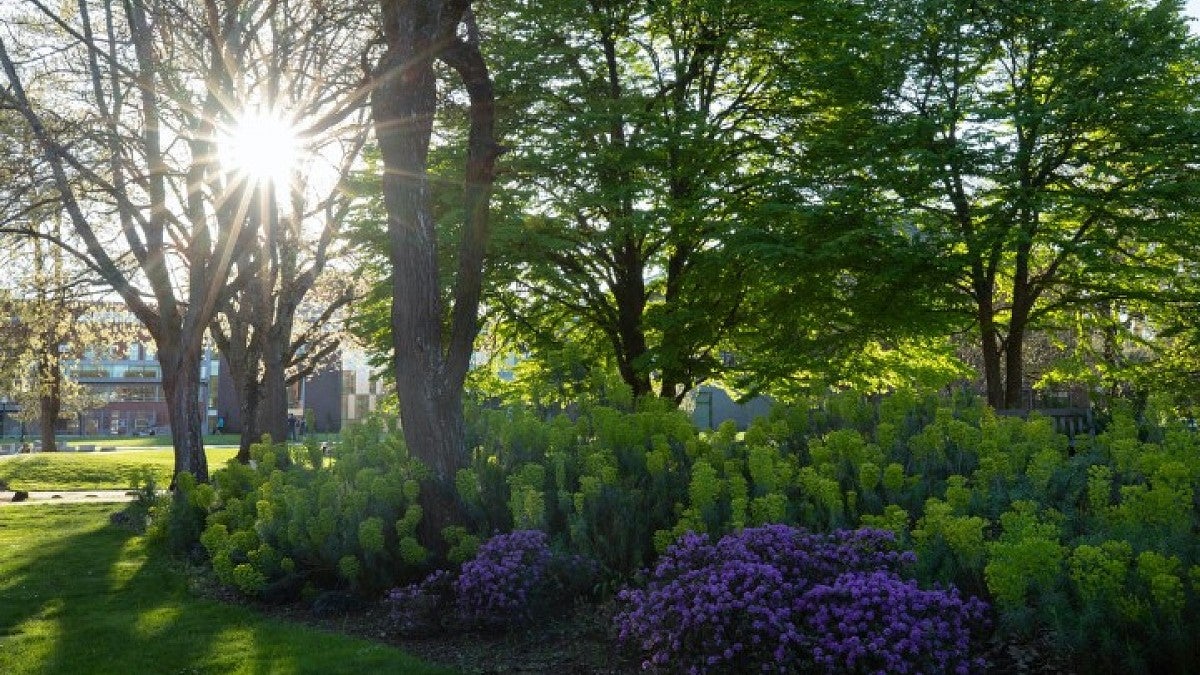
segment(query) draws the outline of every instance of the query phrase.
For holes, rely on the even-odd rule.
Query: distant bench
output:
[[[1070,447],[1073,453],[1076,437],[1083,435],[1094,437],[1097,431],[1094,415],[1091,408],[1075,407],[1066,408],[1003,409],[995,411],[1000,415],[1027,419],[1030,414],[1035,413],[1048,417],[1052,420],[1056,432],[1067,436],[1070,440]]]

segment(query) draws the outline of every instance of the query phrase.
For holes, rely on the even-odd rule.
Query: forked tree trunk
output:
[[[439,554],[445,551],[442,528],[465,521],[465,513],[453,487],[456,472],[467,465],[461,395],[475,334],[488,227],[488,203],[498,149],[493,138],[494,96],[490,78],[477,46],[460,41],[455,34],[470,4],[470,0],[381,0],[381,18],[387,47],[378,64],[371,101],[372,115],[384,164],[382,197],[388,214],[389,253],[393,283],[392,327],[393,355],[404,437],[413,455],[430,469],[430,479],[423,482],[421,500],[424,512],[420,528],[421,542]],[[464,201],[468,218],[460,239],[449,338],[444,340],[436,226],[430,206],[427,160],[437,100],[433,60],[442,59],[463,78],[471,103]]]
[[[1023,407],[1024,360],[1023,345],[1025,334],[1024,327],[1014,323],[1010,330],[1006,345],[1005,358],[1005,374],[1004,407],[1012,409]]]
[[[239,380],[239,412],[242,422],[242,426],[239,437],[239,449],[236,457],[239,463],[248,464],[251,458],[250,446],[260,441],[262,436],[259,418],[260,412],[260,389],[255,381]]]
[[[234,358],[228,355],[226,360],[229,365],[230,376],[236,389],[241,427],[239,434],[239,448],[235,459],[242,464],[248,464],[251,458],[250,446],[260,440],[262,434],[259,427],[260,388],[257,378],[252,376],[249,371],[257,364],[248,364],[244,361],[246,349],[237,350],[243,358],[241,363],[234,365]]]
[[[239,448],[236,458],[239,463],[246,464],[251,460],[250,446],[260,440],[261,435],[259,419],[261,388],[256,374],[258,367],[258,346],[251,338],[251,332],[247,324],[240,322],[241,317],[233,313],[227,314],[230,324],[226,327],[214,321],[210,330],[224,359],[223,363],[228,369],[228,380],[233,383],[240,420]]]
[[[1005,394],[1002,377],[1002,354],[997,333],[990,320],[984,324],[981,330],[981,342],[985,387],[988,405],[993,408],[1000,409],[1005,407]]]
[[[277,340],[268,339],[264,345],[263,360],[264,364],[260,418],[262,432],[270,435],[273,443],[283,443],[289,440],[287,393],[285,378],[284,356]]]

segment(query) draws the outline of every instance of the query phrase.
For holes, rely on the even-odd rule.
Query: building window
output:
[[[153,384],[97,384],[90,387],[92,393],[106,402],[160,402],[165,400],[161,385]]]

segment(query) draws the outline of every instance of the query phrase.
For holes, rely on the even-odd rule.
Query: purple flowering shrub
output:
[[[956,591],[923,591],[899,575],[916,561],[912,553],[897,551],[893,533],[869,529],[818,534],[783,525],[771,525],[726,535],[714,544],[706,535],[687,533],[668,549],[650,574],[646,589],[624,589],[619,597],[625,607],[616,617],[620,641],[642,651],[644,669],[684,671],[689,673],[762,671],[789,672],[799,670],[916,672],[930,668],[938,670],[975,667],[969,659],[971,629],[980,625],[986,608],[978,600],[963,601]]]
[[[446,609],[453,600],[453,578],[447,570],[436,570],[421,581],[402,587],[391,589],[384,598],[384,603],[389,609],[389,617],[393,630],[405,637],[419,637],[434,634],[444,628],[451,615]]]
[[[465,563],[453,587],[462,617],[488,623],[520,620],[527,617],[534,594],[545,579],[552,557],[546,533],[535,530],[520,530],[505,534],[496,535],[481,545],[474,559]]]
[[[957,589],[921,590],[914,581],[907,581],[889,571],[853,572],[841,575],[831,583],[814,586],[805,593],[802,602],[808,613],[804,620],[804,630],[810,644],[812,661],[826,672],[861,672],[911,673],[916,672],[967,673],[984,668],[982,659],[970,659],[972,631],[986,623],[987,604],[975,598],[963,599]]]
[[[385,600],[395,630],[402,634],[415,635],[443,629],[453,622],[492,628],[502,628],[527,621],[535,608],[548,607],[565,598],[573,599],[589,594],[599,570],[594,562],[580,556],[559,554],[551,551],[546,533],[534,530],[522,530],[495,536],[480,545],[475,558],[465,563],[456,577],[446,570],[437,570],[421,582],[390,591]]]

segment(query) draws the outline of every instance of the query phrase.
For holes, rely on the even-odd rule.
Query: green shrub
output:
[[[347,430],[336,448],[335,460],[327,469],[312,461],[307,469],[297,464],[281,469],[279,458],[287,451],[284,445],[257,444],[251,447],[257,469],[232,463],[214,474],[215,489],[199,491],[192,501],[207,511],[207,526],[200,540],[212,558],[218,578],[248,594],[260,593],[264,587],[288,575],[300,575],[318,588],[349,588],[369,593],[413,578],[425,570],[427,554],[414,537],[422,514],[417,502],[423,469],[408,453],[399,435],[388,430],[381,420],[375,418]]]
[[[922,583],[952,582],[972,594],[987,594],[1001,614],[1000,630],[1026,632],[1047,628],[1082,670],[1095,670],[1110,662],[1129,669],[1177,671],[1200,656],[1191,635],[1200,629],[1200,548],[1196,544],[1200,435],[1181,427],[1141,425],[1120,405],[1104,433],[1076,444],[1074,457],[1048,417],[1002,417],[960,391],[949,399],[903,391],[876,400],[850,392],[777,406],[741,435],[732,423],[701,433],[669,401],[632,399],[621,384],[601,378],[578,390],[590,393],[556,407],[513,405],[468,410],[469,466],[455,476],[455,488],[472,522],[442,532],[453,561],[469,560],[485,537],[523,527],[544,530],[556,548],[598,560],[610,588],[654,562],[659,552],[689,530],[717,537],[757,524],[784,523],[820,531],[867,526],[890,530],[919,553],[916,573]],[[187,512],[209,513],[202,540],[220,579],[249,593],[259,592],[258,573],[267,587],[286,575],[299,575],[313,588],[379,589],[409,581],[429,563],[415,535],[423,514],[417,502],[422,469],[408,457],[397,437],[376,421],[347,432],[328,467],[310,460],[282,471],[277,447],[255,447],[258,469],[233,465],[215,474],[213,486],[186,490],[178,530],[188,532]]]
[[[206,508],[211,504],[215,494],[211,485],[197,484],[191,473],[183,472],[176,477],[176,491],[163,498],[156,499],[150,510],[150,525],[146,532],[152,542],[162,546],[172,555],[189,555],[199,541],[204,527]]]
[[[457,474],[456,488],[473,517],[476,534],[520,528],[545,528],[556,541],[600,561],[611,574],[630,574],[648,563],[654,554],[654,533],[677,526],[690,489],[700,498],[698,506],[690,511],[697,526],[727,520],[726,495],[714,455],[699,469],[696,461],[711,454],[711,447],[701,440],[686,415],[660,400],[626,401],[618,392],[617,401],[584,402],[575,420],[561,415],[544,420],[526,408],[472,410],[470,435],[475,446],[470,469]]]
[[[1060,540],[1059,514],[1051,511],[1039,516],[1037,504],[1027,501],[1017,501],[1012,504],[1012,509],[1001,516],[1002,534],[998,540],[988,545],[988,562],[984,570],[988,586],[1002,614],[1017,618],[1013,625],[1021,625],[1029,599],[1052,591],[1060,579],[1065,552]]]

